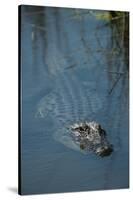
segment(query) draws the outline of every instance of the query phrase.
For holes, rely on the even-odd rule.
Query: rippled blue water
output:
[[[21,69],[22,91],[22,124],[21,145],[22,161],[21,176],[22,180],[21,187],[22,194],[66,192],[89,190],[110,189],[127,188],[129,183],[128,150],[129,143],[128,124],[128,75],[127,30],[126,20],[128,21],[128,13],[110,18],[110,12],[78,9],[54,8],[45,7],[21,6]],[[109,140],[114,145],[114,151],[111,156],[105,158],[101,158],[91,153],[85,155],[74,149],[65,130],[71,123],[86,120],[94,120],[100,123],[107,132]]]

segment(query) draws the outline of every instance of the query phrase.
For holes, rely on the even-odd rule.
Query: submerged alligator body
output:
[[[105,106],[106,96],[99,91],[94,89],[94,87],[92,87],[92,82],[88,81],[87,86],[77,79],[79,78],[71,74],[67,73],[60,73],[60,75],[56,76],[54,80],[55,82],[53,91],[44,97],[39,103],[37,107],[36,117],[44,118],[44,120],[48,117],[55,125],[53,135],[54,139],[70,149],[78,151],[82,153],[90,152],[91,151],[96,153],[97,155],[102,156],[110,155],[112,151],[112,147],[107,140],[105,132],[98,123],[94,122],[93,121],[102,115],[103,106]],[[88,121],[88,123],[80,123],[84,121]],[[93,82],[93,85],[95,85],[95,82]]]
[[[72,125],[70,128],[71,134],[71,136],[75,143],[80,146],[80,148],[86,151],[91,151],[98,155],[102,157],[107,156],[108,156],[112,153],[113,149],[112,145],[108,142],[107,138],[106,133],[101,127],[100,124],[97,123],[93,121],[94,122],[86,122],[77,124],[77,123]]]

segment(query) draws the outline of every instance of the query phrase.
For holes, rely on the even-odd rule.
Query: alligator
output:
[[[70,126],[70,130],[71,136],[75,143],[80,146],[80,148],[86,151],[91,151],[95,153],[97,155],[102,157],[107,156],[108,156],[113,152],[113,148],[112,144],[109,143],[107,139],[107,135],[104,129],[96,122],[92,121],[93,122],[86,122],[76,123]]]
[[[98,120],[102,114],[103,106],[105,107],[105,100],[104,95],[99,94],[97,90],[96,93],[91,86],[90,82],[88,82],[87,89],[86,91],[85,85],[78,81],[76,76],[72,78],[68,73],[61,73],[59,77],[55,77],[55,86],[54,90],[47,95],[44,96],[37,106],[37,110],[36,117],[44,118],[44,120],[50,117],[52,123],[56,124],[55,125],[53,133],[53,138],[67,147],[73,150],[79,151],[84,154],[88,152],[93,152],[98,155],[102,157],[110,155],[112,153],[113,149],[112,145],[110,145],[107,139],[105,131],[101,128],[100,124],[96,123],[94,119]],[[82,122],[86,120],[88,122]],[[77,86],[78,92],[76,89]]]
[[[63,58],[62,52],[57,49],[53,46],[53,47],[46,59],[48,65],[48,69],[49,73],[46,73],[49,78],[49,84],[52,83],[51,88],[45,96],[38,102],[35,116],[45,119],[50,119],[52,126],[49,128],[55,127],[51,131],[53,134],[53,138],[57,141],[69,148],[84,153],[86,148],[84,148],[85,137],[84,137],[78,146],[77,142],[72,137],[70,128],[72,124],[79,123],[86,121],[90,122],[95,121],[100,121],[105,114],[104,110],[107,104],[108,81],[106,77],[106,72],[96,67],[99,73],[100,80],[97,76],[93,78],[92,74],[94,74],[93,65],[83,65],[82,67],[78,63],[74,69],[63,67],[68,65],[67,59]],[[104,146],[108,146],[105,138],[106,138],[102,131],[99,132],[99,137],[102,143],[101,148],[97,148],[98,144],[95,143],[96,137],[94,137],[94,141],[90,143],[87,139],[88,149],[92,149],[100,155],[107,154],[111,153],[111,147],[105,151]],[[89,127],[93,130],[95,126],[96,131],[96,128],[95,123],[90,123]],[[93,144],[94,148],[89,148]],[[92,132],[95,132],[94,136],[97,136],[95,131]],[[62,62],[60,57],[62,57],[63,63]],[[102,136],[100,136],[101,132],[102,132]],[[99,150],[102,153],[98,153]]]

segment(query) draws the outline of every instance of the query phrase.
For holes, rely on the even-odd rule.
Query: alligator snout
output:
[[[113,151],[113,146],[111,145],[109,146],[103,146],[96,149],[95,153],[100,156],[102,157],[109,156]]]

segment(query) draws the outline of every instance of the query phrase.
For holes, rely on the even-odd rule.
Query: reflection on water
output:
[[[107,11],[99,11],[91,10],[26,6],[21,6],[21,21],[22,79],[22,105],[23,109],[22,116],[22,190],[22,194],[81,191],[86,190],[109,189],[128,188],[128,136],[128,43],[129,15],[127,12]],[[112,155],[102,159],[90,153],[86,155],[75,149],[67,132],[67,127],[73,123],[86,120],[94,120],[101,124],[107,132],[110,141],[114,146],[114,151]]]

